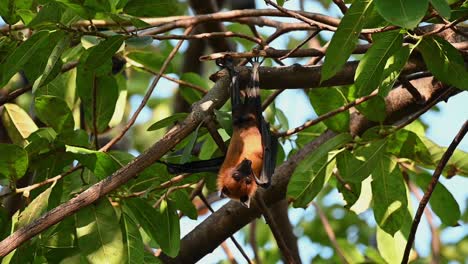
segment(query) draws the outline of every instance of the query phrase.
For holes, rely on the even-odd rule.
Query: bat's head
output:
[[[253,176],[252,166],[251,168],[252,163],[249,159],[244,159],[240,164],[228,172],[228,174],[218,178],[218,186],[221,193],[219,194],[223,197],[228,197],[232,199],[237,200],[243,205],[249,208],[251,198],[254,194],[257,188],[257,185]]]

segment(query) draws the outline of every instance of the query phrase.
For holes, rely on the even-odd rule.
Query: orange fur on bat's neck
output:
[[[262,169],[263,159],[263,150],[261,134],[256,124],[255,118],[252,118],[255,120],[247,121],[239,127],[234,126],[234,130],[224,163],[223,163],[219,172],[217,182],[218,190],[228,197],[232,199],[240,201],[248,206],[248,203],[255,193],[258,187],[254,177],[254,175],[260,175]],[[244,178],[238,181],[232,176],[237,167],[244,159],[251,160],[252,174],[248,176],[250,179]]]

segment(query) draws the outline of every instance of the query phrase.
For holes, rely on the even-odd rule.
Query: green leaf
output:
[[[335,87],[328,87],[330,88],[314,89],[310,89],[309,93],[309,97],[312,105],[317,115],[321,115],[325,114],[342,106],[347,103],[347,100],[339,89]],[[350,115],[348,111],[345,111],[334,116],[324,121],[327,127],[336,132],[344,132],[349,130],[349,123]]]
[[[48,60],[43,73],[34,83],[33,87],[33,91],[36,91],[38,87],[40,87],[50,82],[61,72],[62,64],[61,56],[70,43],[71,39],[71,35],[66,35],[65,37],[61,38],[53,50]]]
[[[185,163],[189,161],[192,151],[195,145],[199,134],[199,130],[203,122],[201,122],[197,127],[195,131],[186,139],[188,139],[188,143],[185,146],[182,155],[180,159],[180,164]]]
[[[44,128],[40,128],[31,134],[27,139],[28,143],[29,144],[25,146],[25,148],[30,156],[31,156],[48,152],[52,147],[53,143],[57,137],[57,133],[52,128],[48,127]]]
[[[338,148],[351,141],[352,137],[347,132],[336,136],[322,144],[322,145],[306,157],[297,167],[289,183],[287,192],[289,196],[293,198],[295,207],[306,207],[311,200],[315,197],[322,188],[326,178],[330,174],[326,171],[328,165],[332,162],[336,154],[329,154],[329,152]],[[330,168],[335,166],[329,166]]]
[[[7,177],[10,181],[14,181],[24,176],[28,168],[28,155],[26,151],[22,148],[16,145],[12,144],[0,144],[0,153],[3,153],[0,156],[0,176]]]
[[[419,49],[428,68],[438,80],[452,85],[463,90],[468,90],[468,75],[463,58],[459,52],[447,41],[437,36],[430,36],[422,39],[418,46]]]
[[[45,96],[35,97],[35,107],[36,113],[39,119],[47,125],[52,127],[56,132],[60,133],[63,131],[72,131],[74,128],[74,124],[73,115],[66,102],[62,99],[58,97],[43,95]]]
[[[324,184],[328,181],[331,175],[331,169],[335,167],[334,159],[336,155],[330,153],[328,158],[325,156],[310,167],[308,171],[299,172],[294,174],[289,183],[287,193],[294,201],[292,206],[297,207],[307,208],[308,204],[314,199],[323,188]]]
[[[49,40],[49,33],[45,31],[39,31],[33,35],[13,51],[0,66],[0,87],[2,87],[10,80],[12,76],[20,70],[32,57],[37,55],[37,51]]]
[[[119,49],[122,45],[124,40],[124,36],[116,35],[108,38],[92,48],[86,60],[84,65],[85,69],[89,70],[97,68],[104,64],[104,63],[109,61],[112,57]]]
[[[419,162],[425,163],[427,164],[432,162],[430,154],[427,148],[421,140],[418,135],[413,132],[403,129],[393,134],[389,137],[389,142],[387,146],[387,151],[393,154],[399,158],[407,158]]]
[[[384,155],[373,164],[374,168],[372,175],[372,186],[373,202],[374,216],[377,223],[384,231],[392,235],[393,235],[401,228],[406,212],[408,209],[406,189],[403,177],[394,160],[390,156]]]
[[[173,206],[163,201],[159,209],[155,209],[147,204],[143,199],[126,199],[124,202],[124,212],[129,210],[148,235],[159,244],[163,252],[172,257],[176,256],[179,250],[180,236],[179,218]]]
[[[428,0],[398,0],[397,2],[384,0],[375,0],[375,4],[380,15],[386,20],[391,23],[398,26],[405,28],[411,29],[417,26],[424,16],[428,8]]]
[[[127,56],[130,59],[138,63],[155,72],[159,72],[162,65],[167,57],[160,53],[151,52],[147,52],[136,51],[128,53]],[[165,72],[168,73],[174,72],[174,67],[170,62]]]
[[[176,113],[166,118],[160,120],[150,126],[147,130],[148,131],[153,131],[158,130],[162,128],[165,128],[174,124],[174,122],[179,121],[185,119],[188,115],[188,113]]]
[[[97,202],[80,210],[75,214],[76,230],[78,240],[78,244],[81,252],[90,263],[121,263],[124,256],[124,248],[122,236],[118,218],[113,208],[108,199],[104,197]]]
[[[445,176],[449,178],[455,175],[468,176],[468,153],[460,150],[456,149],[449,160],[444,168],[443,172]],[[438,164],[444,153],[446,152],[447,148],[439,146],[427,138],[419,135],[420,138],[427,148],[431,156],[432,164],[427,164],[429,168],[435,168],[435,165]]]
[[[183,15],[183,7],[180,3],[169,0],[148,1],[144,0],[129,0],[123,10],[126,13],[134,16],[141,17],[161,17]]]
[[[107,129],[108,125],[112,118],[119,95],[119,89],[116,81],[114,77],[109,75],[102,75],[104,76],[92,77],[93,81],[91,86],[87,87],[84,87],[80,85],[80,96],[84,105],[85,120],[89,127],[94,128],[94,123],[96,123],[97,131],[101,132]],[[88,93],[81,90],[82,88],[86,88]]]
[[[25,146],[28,142],[26,140],[31,134],[39,128],[37,126],[31,118],[22,108],[15,104],[8,103],[3,106],[4,108],[1,116],[3,124],[7,131],[9,136],[13,143],[21,146]]]
[[[109,176],[118,169],[120,168],[119,164],[111,157],[106,153],[79,147],[70,146],[66,146],[66,152],[74,153],[77,160],[87,168],[93,172],[97,178],[102,179]]]
[[[75,227],[75,222],[73,217],[67,217],[62,221],[58,224],[55,225],[51,228],[47,229],[43,234],[41,238],[41,245],[48,248],[66,249],[77,248],[76,242]]]
[[[130,47],[140,49],[145,48],[149,46],[153,43],[153,38],[150,36],[136,36],[125,40],[126,45],[127,45]]]
[[[460,219],[461,215],[460,208],[457,202],[452,195],[440,181],[439,181],[434,189],[429,202],[432,209],[446,226],[456,226],[458,225],[457,221]],[[430,174],[425,172],[417,174],[414,178],[416,183],[420,186],[423,191],[427,190],[432,178]]]
[[[111,10],[111,8],[110,1],[106,0],[84,0],[84,6],[85,6],[97,12],[110,12]]]
[[[66,101],[69,108],[72,109],[75,103],[76,79],[76,70],[71,70],[71,71],[58,75],[55,79],[48,83],[42,86],[37,88],[34,93],[36,97],[42,96],[43,95],[56,96]]]
[[[52,1],[50,1],[41,8],[41,9],[28,25],[28,27],[33,28],[37,28],[49,25],[50,26],[55,26],[55,24],[60,22],[63,12],[64,14],[64,10],[63,6],[56,2]]]
[[[378,95],[363,103],[356,106],[356,107],[359,111],[361,113],[368,119],[375,122],[381,122],[385,120],[386,116],[386,108],[385,99],[380,95]]]
[[[448,19],[450,18],[451,13],[451,9],[449,5],[446,0],[430,0],[431,5],[435,8],[440,15]]]
[[[173,198],[176,206],[178,210],[180,210],[183,214],[187,216],[191,219],[196,220],[198,216],[198,212],[186,191],[187,190],[179,190],[171,194],[171,198]]]
[[[387,263],[382,257],[376,249],[372,247],[367,247],[365,250],[365,256],[373,262],[371,263],[380,264],[387,264]]]
[[[110,121],[109,122],[109,127],[114,127],[121,123],[124,117],[125,112],[127,104],[127,99],[128,91],[126,85],[126,79],[122,74],[121,76],[120,74],[115,77],[118,79],[116,79],[119,91],[118,92],[118,98],[115,105],[115,109]]]
[[[400,231],[399,231],[393,235],[387,233],[382,229],[377,226],[376,238],[377,240],[377,247],[379,252],[381,256],[387,263],[392,264],[396,264],[400,263],[403,256],[404,251],[407,240],[405,235]]]
[[[379,95],[386,96],[393,87],[399,76],[404,66],[408,60],[411,50],[409,46],[403,46],[391,56],[387,60],[383,75],[383,79],[380,85],[379,90]]]
[[[29,224],[33,221],[38,218],[44,213],[48,210],[49,197],[55,185],[56,184],[54,184],[48,188],[36,197],[25,209],[25,210],[20,213],[19,218],[16,229],[18,229],[25,226]]]
[[[138,226],[134,220],[127,214],[124,211],[121,215],[121,222],[123,234],[126,257],[126,261],[123,263],[136,264],[143,263],[144,251],[144,247],[141,235],[138,229]]]
[[[368,14],[372,6],[372,0],[355,0],[342,19],[338,28],[332,38],[329,46],[326,52],[325,59],[322,70],[321,82],[327,80],[335,75],[342,68],[354,49],[361,31],[366,20]]]
[[[358,89],[358,97],[368,95],[380,85],[383,75],[385,66],[389,57],[393,54],[402,46],[403,36],[398,30],[384,32],[373,35],[374,42],[370,49],[369,49],[361,60],[356,70],[355,79],[355,84]]]
[[[379,140],[377,141],[373,141],[367,145],[357,149],[352,157],[352,155],[347,157],[347,161],[349,169],[342,172],[340,170],[341,175],[345,181],[348,181],[353,183],[357,183],[361,182],[369,176],[372,172],[375,167],[376,163],[380,160],[386,148],[386,140]]]

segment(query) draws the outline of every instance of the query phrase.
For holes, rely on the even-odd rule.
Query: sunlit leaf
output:
[[[342,93],[338,88],[324,88],[322,89],[311,89],[309,92],[309,96],[313,107],[317,115],[321,115],[325,114],[342,106],[348,102]],[[348,131],[349,127],[349,120],[350,116],[348,111],[344,111],[324,121],[328,128],[334,131],[339,132],[343,132]]]
[[[424,16],[428,8],[428,0],[401,0],[395,1],[379,0],[375,0],[375,4],[380,15],[384,18],[391,23],[401,27],[411,29],[417,26]]]
[[[38,129],[37,125],[34,122],[28,114],[22,108],[15,104],[6,103],[1,116],[3,124],[5,127],[12,142],[18,145],[23,146],[27,144],[26,140],[32,133]]]
[[[40,120],[46,124],[52,127],[55,131],[59,133],[63,131],[70,131],[74,129],[74,124],[73,115],[66,102],[59,97],[51,96],[43,95],[45,96],[35,97],[35,107],[36,113]]]
[[[83,255],[89,263],[120,263],[124,255],[124,248],[122,234],[117,216],[111,204],[106,198],[102,198],[98,202],[83,208],[75,214],[76,230],[78,241],[78,245]]]

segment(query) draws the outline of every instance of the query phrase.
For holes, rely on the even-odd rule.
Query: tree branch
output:
[[[404,253],[401,263],[406,264],[408,261],[410,251],[414,242],[416,232],[422,215],[427,204],[428,203],[433,191],[436,186],[444,168],[447,163],[458,145],[468,131],[468,121],[467,119],[453,140],[439,162],[434,172],[430,183],[420,203],[411,227]]]

